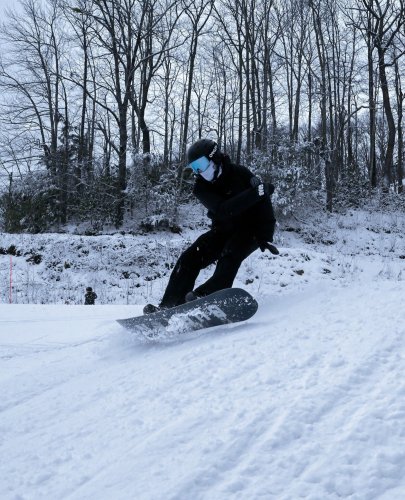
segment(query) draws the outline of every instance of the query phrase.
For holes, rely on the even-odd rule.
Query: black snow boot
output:
[[[152,304],[147,304],[143,309],[143,314],[145,315],[154,313],[159,311],[160,309],[160,307]]]
[[[193,301],[201,297],[193,291],[189,291],[185,296],[185,299],[186,303]]]

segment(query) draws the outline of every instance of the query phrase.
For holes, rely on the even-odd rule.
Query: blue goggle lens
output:
[[[194,172],[198,174],[205,171],[208,167],[210,163],[210,161],[207,157],[203,156],[199,158],[190,163],[189,166]]]

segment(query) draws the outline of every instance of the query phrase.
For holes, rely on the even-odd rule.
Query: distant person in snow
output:
[[[193,193],[208,210],[208,216],[212,221],[212,228],[203,234],[188,248],[180,256],[172,272],[166,289],[159,306],[147,304],[144,309],[144,314],[155,312],[160,309],[173,307],[207,295],[222,289],[231,287],[241,264],[252,252],[259,248],[263,251],[268,250],[274,254],[278,254],[277,248],[272,244],[274,231],[276,222],[270,197],[274,190],[274,186],[265,183],[246,168],[232,163],[228,156],[219,151],[217,143],[209,139],[200,139],[190,146],[187,153],[188,166],[196,175]],[[194,285],[201,270],[215,262],[216,267],[212,277],[194,290]]]
[[[92,287],[88,287],[86,288],[85,301],[85,305],[94,305],[95,303],[95,299],[97,298],[97,294],[93,291]]]

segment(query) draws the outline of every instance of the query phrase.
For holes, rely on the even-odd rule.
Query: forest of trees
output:
[[[127,218],[161,214],[174,219],[177,206],[189,196],[190,174],[184,169],[187,146],[200,137],[211,137],[237,162],[241,162],[275,184],[279,210],[293,211],[305,194],[319,197],[327,211],[357,203],[377,192],[382,196],[404,196],[404,135],[403,112],[405,97],[405,0],[22,0],[17,10],[7,12],[0,27],[0,219],[4,231],[42,231],[76,221],[86,221],[95,231],[107,224],[120,228]]]

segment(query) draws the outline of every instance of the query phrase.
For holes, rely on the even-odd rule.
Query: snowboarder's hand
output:
[[[275,189],[273,185],[269,183],[264,183],[261,178],[257,176],[253,176],[250,180],[250,182],[252,187],[257,189],[257,192],[259,196],[269,195],[273,194],[274,190]]]
[[[265,186],[261,178],[257,176],[253,176],[250,180],[250,183],[252,187],[256,189],[257,193],[260,197],[265,195]]]
[[[257,188],[260,184],[263,184],[263,182],[261,178],[257,176],[254,176],[250,178],[250,183],[253,188]]]
[[[276,246],[269,242],[260,242],[259,245],[260,250],[263,252],[266,250],[268,250],[274,255],[279,255],[280,252],[279,251]]]

